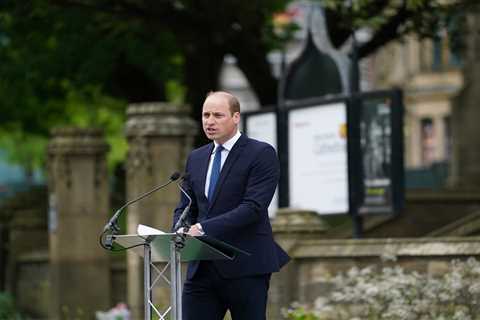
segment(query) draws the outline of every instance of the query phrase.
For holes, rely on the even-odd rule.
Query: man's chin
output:
[[[206,137],[210,140],[215,140],[216,136],[211,134],[206,134]]]

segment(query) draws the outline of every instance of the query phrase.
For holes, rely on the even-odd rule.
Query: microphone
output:
[[[104,234],[107,230],[111,230],[114,232],[119,232],[120,230],[118,223],[118,219],[125,208],[132,204],[137,202],[141,200],[160,189],[164,188],[174,181],[178,180],[181,176],[181,174],[175,171],[169,178],[168,182],[156,187],[134,199],[129,201],[119,208],[105,226],[103,230]]]
[[[188,205],[185,207],[176,223],[174,227],[174,231],[176,231],[181,227],[185,225],[185,220],[188,213],[190,209],[192,203],[192,199],[191,198],[181,185],[181,183],[177,183],[177,185],[180,190],[185,196],[189,201]],[[185,173],[182,178],[184,181],[188,179],[190,174],[186,173]]]

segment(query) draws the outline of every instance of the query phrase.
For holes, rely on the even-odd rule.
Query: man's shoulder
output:
[[[204,154],[209,152],[209,150],[212,150],[213,146],[212,147],[212,143],[208,143],[206,144],[194,149],[190,152],[190,156],[193,157],[201,155],[205,155]]]
[[[191,154],[192,153],[198,153],[205,152],[209,149],[212,148],[212,142],[205,144],[192,150]]]
[[[255,150],[262,151],[260,150],[269,149],[271,148],[274,149],[270,144],[263,141],[257,140],[256,139],[245,136],[246,140],[245,142],[247,146]]]

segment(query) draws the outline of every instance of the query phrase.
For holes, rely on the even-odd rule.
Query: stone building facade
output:
[[[449,42],[449,34],[445,31],[436,40],[426,39],[420,39],[414,35],[407,37],[404,41],[391,44],[380,50],[366,61],[368,74],[375,89],[397,87],[404,89],[405,113],[405,163],[407,168],[418,168],[427,167],[435,163],[449,162],[452,157],[452,127],[451,120],[453,100],[463,87],[463,77],[461,67],[462,62],[459,56],[453,52]]]

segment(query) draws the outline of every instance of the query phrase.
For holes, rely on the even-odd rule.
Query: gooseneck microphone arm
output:
[[[102,240],[102,236],[108,231],[111,231],[113,235],[117,234],[120,230],[118,224],[118,220],[124,209],[132,204],[137,202],[141,200],[155,192],[165,187],[173,182],[177,180],[181,177],[180,173],[176,172],[170,176],[169,181],[163,184],[158,186],[136,198],[131,200],[126,203],[116,211],[114,215],[110,218],[109,222],[104,226],[103,231],[100,237]],[[112,245],[111,241],[113,241],[111,237],[106,242],[105,244],[100,240],[100,245],[106,249],[111,249]]]
[[[173,231],[177,232],[176,231],[181,227],[189,227],[186,223],[186,218],[190,209],[192,203],[192,199],[191,198],[181,185],[181,183],[176,184],[180,190],[185,196],[189,201],[188,205],[185,207],[176,223]],[[188,179],[188,174],[185,174],[183,178],[184,180]],[[184,230],[185,233],[189,230]]]
[[[182,193],[189,201],[187,206],[183,210],[175,225],[173,231],[177,234],[173,237],[173,241],[175,245],[176,250],[180,250],[184,248],[186,240],[186,235],[190,227],[190,226],[186,221],[187,216],[189,212],[192,203],[192,199],[184,189],[180,183],[176,183],[178,187]],[[188,172],[183,177],[184,181],[188,179]],[[180,232],[180,227],[182,229]]]

